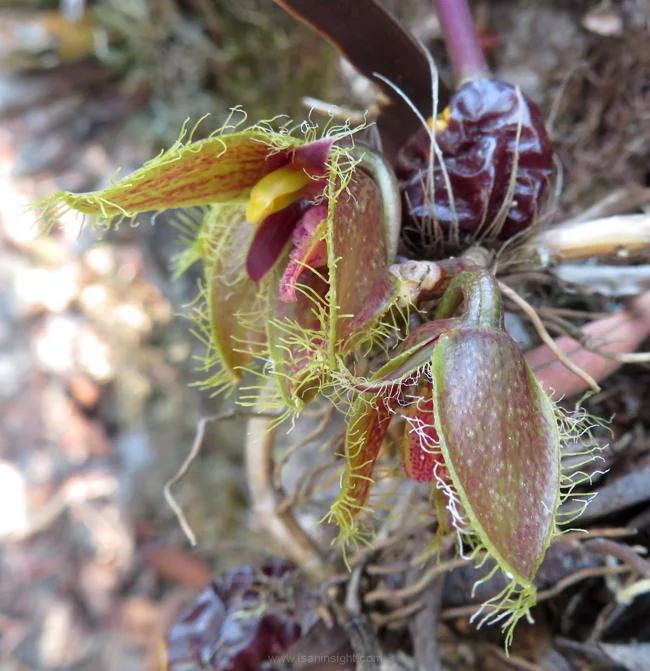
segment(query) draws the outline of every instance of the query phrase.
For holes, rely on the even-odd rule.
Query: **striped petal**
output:
[[[254,232],[254,227],[245,220],[244,204],[212,206],[205,221],[206,257],[204,261],[205,277],[205,301],[207,308],[207,339],[212,351],[212,361],[208,360],[208,365],[217,364],[217,374],[207,383],[213,386],[239,382],[244,369],[265,339],[263,311],[261,307],[262,293],[259,288],[249,277],[245,267],[246,253]]]
[[[357,532],[356,516],[364,509],[371,491],[373,471],[392,417],[397,398],[388,396],[374,399],[368,395],[360,395],[354,402],[348,418],[345,440],[345,468],[341,482],[340,492],[330,511],[330,517],[339,527],[340,539],[344,542],[354,537]]]
[[[396,283],[388,268],[388,257],[384,225],[384,213],[380,189],[372,178],[360,168],[353,172],[347,187],[332,199],[331,228],[328,234],[330,277],[330,313],[337,350],[347,352],[361,340],[372,338],[372,328],[394,303],[397,297]]]
[[[293,148],[299,144],[297,139],[282,137],[282,148],[275,145],[276,135],[267,131],[250,129],[239,133],[217,134],[203,140],[185,144],[181,141],[120,181],[101,191],[82,194],[66,192],[54,195],[39,204],[45,219],[51,219],[66,209],[72,209],[94,218],[104,224],[115,224],[144,212],[228,202],[245,196],[256,183],[267,174],[287,164],[291,159]]]
[[[353,537],[356,529],[354,518],[365,507],[372,485],[372,473],[391,419],[397,413],[404,414],[403,408],[409,400],[413,401],[414,389],[423,395],[424,406],[420,408],[413,402],[413,412],[427,423],[425,434],[437,443],[437,438],[430,409],[425,416],[420,412],[432,407],[433,400],[430,381],[422,376],[424,371],[429,366],[432,349],[442,330],[457,325],[457,320],[443,320],[426,324],[415,330],[403,344],[404,348],[393,357],[369,379],[360,384],[348,417],[345,441],[345,454],[346,464],[342,479],[340,494],[332,507],[330,516],[339,526],[343,542]],[[421,451],[423,443],[418,441],[416,450]],[[419,468],[412,472],[424,473],[424,468]],[[406,408],[406,414],[410,413],[412,409]],[[404,460],[405,468],[410,468]]]

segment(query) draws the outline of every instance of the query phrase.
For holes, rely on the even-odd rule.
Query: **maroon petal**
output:
[[[299,220],[305,205],[301,202],[297,202],[280,211],[265,218],[257,228],[247,254],[246,261],[246,269],[249,276],[253,281],[258,282],[272,269],[282,254]]]
[[[347,422],[345,441],[345,456],[346,464],[341,483],[340,492],[331,509],[330,516],[338,524],[343,540],[354,533],[354,518],[364,507],[368,499],[373,482],[372,477],[375,464],[379,456],[384,439],[393,415],[393,410],[400,398],[399,392],[394,389],[392,393],[377,399],[369,395],[360,395],[353,404]]]
[[[295,166],[300,167],[310,174],[318,176],[325,175],[330,151],[334,142],[332,138],[325,138],[304,144],[296,148],[291,163]]]

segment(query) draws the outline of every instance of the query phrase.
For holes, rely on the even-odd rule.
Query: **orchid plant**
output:
[[[311,122],[293,126],[276,121],[249,126],[231,120],[206,139],[197,141],[186,131],[175,145],[105,190],[87,194],[58,193],[40,205],[48,220],[71,208],[107,228],[135,219],[139,213],[179,208],[201,208],[201,222],[178,260],[179,272],[200,261],[205,277],[194,307],[206,347],[207,386],[219,392],[239,385],[248,374],[257,376],[266,390],[272,382],[278,404],[294,414],[320,393],[346,404],[345,471],[329,518],[338,525],[343,543],[360,536],[360,512],[367,510],[375,464],[392,419],[402,417],[401,453],[406,477],[431,483],[440,530],[456,530],[460,546],[471,548],[476,558],[491,558],[509,585],[488,604],[487,619],[502,621],[510,639],[514,625],[536,603],[534,576],[557,531],[563,484],[572,490],[576,483],[561,481],[562,443],[584,430],[588,421],[564,416],[537,380],[512,337],[505,331],[500,288],[491,270],[466,259],[443,260],[450,241],[461,251],[476,242],[498,245],[532,226],[552,172],[552,152],[537,107],[513,86],[491,80],[476,53],[464,61],[462,47],[450,50],[462,63],[462,83],[437,121],[415,129],[410,142],[391,134],[385,146],[402,145],[394,157],[363,140],[365,126],[331,125],[321,132]],[[405,267],[408,260],[436,270],[424,297],[422,284],[414,291]],[[398,87],[387,88],[394,98],[381,120],[406,112]],[[459,17],[447,41],[454,47]],[[360,359],[369,373],[358,374]],[[421,325],[409,327],[415,313]],[[433,313],[424,304],[438,303]]]

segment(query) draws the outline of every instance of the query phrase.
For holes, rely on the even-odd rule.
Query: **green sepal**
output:
[[[544,392],[515,341],[503,330],[464,326],[441,335],[434,349],[431,361],[435,420],[445,465],[452,484],[450,509],[455,513],[454,523],[464,540],[477,549],[485,549],[509,578],[511,590],[496,608],[508,612],[506,623],[509,631],[535,601],[534,576],[556,531],[556,520],[560,497],[560,462],[561,440],[555,405]]]

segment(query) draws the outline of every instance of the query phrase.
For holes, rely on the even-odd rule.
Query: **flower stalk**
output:
[[[452,279],[444,294],[436,312],[436,319],[447,319],[454,315],[462,305],[464,324],[480,329],[503,329],[503,309],[501,293],[497,284],[491,274],[474,270],[461,272]]]
[[[441,26],[447,51],[455,73],[457,82],[461,84],[468,80],[489,76],[489,68],[483,52],[480,46],[476,29],[467,0],[434,0],[434,5],[436,9]]]

